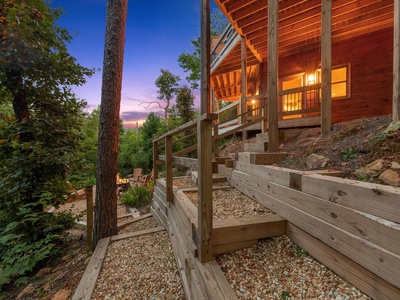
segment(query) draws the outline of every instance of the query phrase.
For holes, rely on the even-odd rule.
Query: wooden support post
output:
[[[321,87],[322,91],[321,118],[321,130],[322,134],[326,134],[330,132],[332,124],[331,117],[331,109],[332,104],[331,93],[332,62],[332,0],[322,0],[322,27],[321,50]]]
[[[394,121],[400,121],[400,27],[400,0],[394,0],[394,43],[393,74],[393,97],[392,120]]]
[[[213,226],[212,219],[213,215],[212,194],[213,179],[212,178],[212,138],[211,134],[212,130],[212,124],[211,120],[199,121],[197,129],[198,131],[198,206],[198,237],[197,244],[200,261],[203,263],[213,259],[212,244],[212,230]]]
[[[214,152],[213,155],[214,157],[218,157],[219,153],[219,147],[218,130],[218,124],[216,124],[212,127],[214,127],[214,150],[213,148]]]
[[[210,0],[201,0],[201,88],[200,95],[201,99],[201,103],[200,110],[201,114],[208,113],[210,110],[209,106],[210,104],[210,40],[211,42],[210,33]]]
[[[247,114],[246,116],[247,109],[246,105],[247,89],[247,61],[246,50],[247,52],[246,40],[244,36],[242,36],[241,39],[241,88],[242,96],[240,102],[240,109],[241,121],[240,119],[241,124],[245,124],[247,121]],[[243,129],[242,133],[244,134],[243,139],[245,139],[245,132]]]
[[[172,202],[173,200],[173,183],[172,164],[172,160],[173,162],[172,155],[172,136],[168,135],[165,138],[165,149],[166,153],[165,158],[166,172],[166,198],[168,202]]]
[[[153,143],[153,176],[154,184],[158,178],[158,163],[157,163],[159,159],[158,143],[159,142],[155,141]]]
[[[267,66],[264,62],[260,64],[260,79],[259,94],[264,96],[267,92],[267,83],[268,77],[266,73],[267,71]],[[261,113],[264,118],[261,124],[262,133],[263,133],[267,132],[268,126],[266,117],[268,116],[267,101],[269,101],[265,98],[261,98],[263,99],[260,99],[260,104],[262,105],[262,109]]]
[[[277,152],[279,149],[278,116],[278,35],[279,19],[278,21],[279,13],[279,1],[273,0],[268,0],[268,127],[269,137],[268,152]]]
[[[87,247],[90,252],[93,251],[93,231],[94,219],[93,198],[93,187],[88,185],[85,189],[86,194],[87,208]]]

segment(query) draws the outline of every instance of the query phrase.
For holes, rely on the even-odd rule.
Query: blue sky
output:
[[[186,75],[178,65],[177,58],[185,50],[192,52],[190,41],[200,34],[200,0],[171,0],[165,1],[129,0],[126,33],[123,81],[121,105],[121,116],[124,120],[125,125],[134,124],[138,121],[144,120],[151,111],[160,111],[155,104],[149,109],[139,106],[140,102],[157,100],[157,89],[154,82],[161,73],[160,68],[169,69],[172,73],[181,77],[180,85],[187,84],[185,79]],[[69,46],[69,52],[83,65],[87,67],[102,68],[105,29],[106,9],[107,0],[53,0],[53,7],[63,7],[67,12],[59,21],[60,25],[69,30],[71,34],[77,34]],[[89,111],[99,105],[101,98],[101,70],[91,77],[85,86],[74,89],[79,98],[86,99]]]

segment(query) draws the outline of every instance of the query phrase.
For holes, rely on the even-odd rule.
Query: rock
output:
[[[321,155],[313,154],[311,154],[311,155],[307,157],[306,162],[307,169],[311,170],[316,169],[321,169],[325,168],[327,163],[330,160],[326,157]]]
[[[45,275],[50,273],[51,269],[52,268],[47,267],[45,268],[40,269],[36,275],[36,278],[41,278]]]
[[[383,159],[379,159],[365,166],[369,169],[376,172],[374,173],[377,173],[384,169],[384,161]]]
[[[400,170],[400,163],[395,162],[391,162],[391,169],[394,170]]]
[[[391,133],[389,132],[400,130],[400,121],[395,121],[391,123],[390,123],[388,127],[386,128],[384,132],[387,133]]]
[[[18,294],[16,299],[18,300],[23,298],[29,294],[34,290],[34,288],[32,284],[27,285],[19,294]]]
[[[53,296],[52,300],[68,300],[72,292],[71,290],[65,289],[61,289]]]
[[[398,173],[390,169],[389,169],[385,171],[379,176],[379,179],[386,183],[387,184],[394,186],[400,186],[400,177]]]
[[[357,176],[362,177],[368,178],[372,176],[373,175],[380,173],[384,168],[384,161],[383,159],[379,159],[367,165],[366,166],[355,170],[354,174]]]

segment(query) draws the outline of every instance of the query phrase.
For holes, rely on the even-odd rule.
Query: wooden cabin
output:
[[[260,153],[242,152],[232,159],[218,157],[218,141],[231,134],[257,127],[268,134],[268,152],[277,152],[279,147],[279,129],[320,126],[323,134],[330,132],[332,122],[392,113],[392,119],[398,122],[400,115],[400,0],[214,0],[233,25],[223,33],[218,41],[210,45],[210,0],[201,0],[201,116],[153,140],[153,160],[154,178],[158,179],[158,164],[165,164],[165,179],[156,180],[152,211],[155,217],[169,232],[187,298],[197,299],[237,299],[213,256],[227,251],[234,251],[248,246],[250,236],[256,240],[264,237],[254,237],[250,233],[267,233],[266,227],[253,231],[255,223],[242,220],[227,221],[224,226],[213,220],[213,172],[223,174],[230,185],[282,217],[286,223],[285,234],[293,241],[338,274],[375,299],[400,299],[399,220],[398,205],[399,189],[271,166],[258,165],[273,163],[266,160],[260,162],[257,158]],[[185,197],[183,190],[173,185],[173,164],[197,165],[197,207]],[[173,153],[173,143],[197,136],[197,144]],[[181,156],[197,149],[197,159]],[[232,103],[222,108],[217,107],[221,99]],[[261,153],[266,159],[283,153]]]
[[[214,0],[231,24],[211,50],[210,82],[212,91],[212,111],[218,111],[220,101],[228,101],[236,104],[241,123],[250,121],[262,113],[262,107],[268,105],[272,114],[277,113],[279,128],[288,128],[321,125],[321,120],[327,120],[325,133],[330,130],[331,124],[364,117],[371,117],[392,113],[393,93],[394,51],[394,0],[367,0],[363,1],[349,0],[326,1],[312,0],[294,1],[284,0],[274,7],[268,7],[268,0]],[[321,115],[322,103],[327,103],[326,116]],[[276,105],[270,106],[274,93],[277,93]],[[256,123],[250,129],[262,129],[262,123]],[[330,70],[330,76],[324,76],[323,69]],[[332,7],[321,7],[325,2]]]

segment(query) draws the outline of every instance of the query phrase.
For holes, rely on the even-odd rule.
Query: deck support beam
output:
[[[197,122],[198,146],[198,174],[199,178],[198,183],[198,224],[197,243],[199,258],[202,263],[213,260],[212,245],[212,214],[213,216],[212,204],[212,119],[206,119]],[[210,40],[210,0],[201,0],[201,115],[210,112]]]
[[[203,120],[198,123],[197,131],[198,135],[198,194],[198,225],[197,244],[200,261],[203,263],[208,261],[213,260],[212,243],[212,233],[213,225],[212,218],[213,214],[212,195],[213,178],[212,173],[212,120]]]
[[[211,42],[210,33],[210,0],[201,0],[201,85],[200,89],[201,105],[200,110],[201,114],[210,113],[210,40]]]
[[[393,68],[393,96],[392,119],[394,121],[400,121],[400,27],[400,0],[394,0],[394,45]]]
[[[331,118],[332,104],[331,94],[332,60],[332,0],[322,0],[322,21],[321,54],[321,82],[322,95],[321,114],[321,130],[322,134],[328,134],[331,130],[332,122]]]
[[[266,95],[267,91],[267,84],[266,82],[268,77],[266,71],[267,73],[267,66],[265,62],[260,63],[260,79],[259,94],[262,95]],[[260,104],[261,102],[262,107],[261,112],[263,117],[266,117],[268,114],[267,108],[267,104],[268,100],[266,98],[262,98]],[[264,118],[261,124],[261,128],[262,132],[263,133],[267,132],[268,126],[267,122],[267,118]]]
[[[278,47],[279,5],[279,1],[273,0],[268,0],[268,134],[269,137],[268,152],[277,152],[279,148],[278,113]]]
[[[240,123],[244,125],[247,121],[246,110],[247,85],[247,61],[246,48],[247,48],[246,44],[246,40],[244,36],[242,36],[241,39],[241,88],[242,96],[240,102],[240,110],[239,114],[241,115],[240,120],[241,118]],[[245,132],[244,130],[243,133]]]

